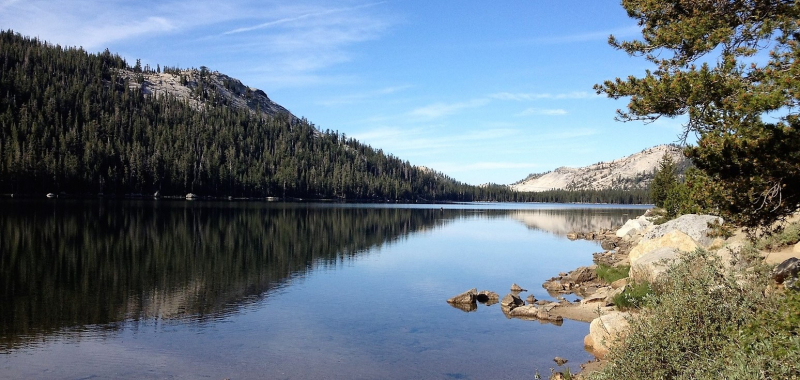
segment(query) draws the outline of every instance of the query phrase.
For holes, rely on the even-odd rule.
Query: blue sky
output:
[[[606,45],[610,33],[625,40],[639,37],[639,30],[616,0],[463,2],[445,1],[336,1],[168,0],[150,1],[90,0],[0,0],[0,27],[65,46],[80,46],[95,53],[107,48],[133,63],[137,58],[152,66],[209,67],[242,80],[245,84],[264,90],[270,98],[324,130],[336,130],[416,165],[426,166],[471,184],[516,182],[530,173],[547,171],[562,166],[582,166],[625,156],[658,144],[676,142],[682,120],[665,119],[651,124],[614,122],[615,111],[628,103],[596,95],[591,86],[606,79],[642,74],[650,65],[642,59],[630,57]]]

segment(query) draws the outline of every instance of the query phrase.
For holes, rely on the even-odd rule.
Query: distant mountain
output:
[[[689,160],[683,156],[681,147],[674,145],[658,145],[626,157],[608,162],[601,162],[580,168],[560,167],[550,172],[531,174],[527,178],[509,186],[514,190],[521,191],[538,192],[552,190],[597,190],[616,189],[623,190],[646,189],[652,180],[660,161],[665,154],[669,155],[677,165],[681,174],[690,164]]]

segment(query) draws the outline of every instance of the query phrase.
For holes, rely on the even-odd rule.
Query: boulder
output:
[[[533,294],[531,294],[527,297],[526,302],[529,304],[533,304],[537,302],[537,300]]]
[[[613,289],[616,289],[623,288],[628,285],[629,281],[629,278],[623,278],[613,282],[610,284]]]
[[[622,238],[626,236],[633,235],[641,231],[652,223],[644,219],[640,219],[629,219],[621,228],[616,231],[616,237]]]
[[[563,317],[556,315],[551,314],[547,311],[542,308],[538,307],[534,305],[528,305],[524,306],[520,306],[510,310],[509,314],[511,317],[526,318],[539,319],[537,320],[560,322],[558,321],[563,321]]]
[[[621,294],[625,291],[626,287],[621,287],[615,289],[613,288],[608,292],[605,301],[605,305],[608,306],[615,305],[615,297]]]
[[[608,251],[615,249],[617,247],[617,243],[618,242],[607,239],[605,239],[601,241],[601,248]]]
[[[640,257],[649,252],[666,247],[673,248],[681,251],[690,252],[696,250],[699,246],[695,240],[684,232],[677,230],[673,230],[651,240],[643,240],[630,251],[629,256],[632,267]]]
[[[477,289],[473,288],[473,289],[467,291],[451,298],[447,300],[448,303],[455,304],[467,304],[474,303],[476,299],[477,293]]]
[[[568,361],[569,360],[556,356],[554,359],[555,363],[559,366],[561,366],[567,363]]]
[[[629,325],[628,320],[630,314],[626,312],[612,312],[594,319],[590,324],[590,329],[589,333],[584,339],[584,346],[597,357],[602,358],[609,352],[610,348],[622,340],[626,336]]]
[[[517,307],[522,306],[525,304],[523,300],[517,296],[513,294],[507,294],[500,302],[502,307],[510,308],[512,309]]]
[[[688,214],[654,227],[649,232],[645,233],[643,238],[647,240],[657,239],[673,231],[679,231],[689,236],[693,239],[700,245],[704,247],[708,247],[713,243],[714,239],[707,234],[712,231],[708,226],[716,221],[720,224],[724,223],[723,218],[717,216],[705,215]]]
[[[645,282],[652,283],[656,282],[661,275],[665,273],[671,263],[680,257],[681,251],[672,247],[664,247],[647,252],[636,260],[632,265],[630,271],[630,279],[634,282],[640,283]]]
[[[588,282],[597,279],[597,275],[595,270],[597,266],[592,266],[588,267],[580,267],[570,272],[566,279],[568,282],[579,283],[577,284]]]
[[[553,278],[543,283],[543,288],[544,288],[549,291],[554,292],[560,292],[564,290],[565,288],[561,281],[555,278]]]
[[[514,282],[511,286],[510,291],[515,292],[522,292],[527,290],[520,287],[520,286],[515,283]]]
[[[800,270],[800,259],[793,257],[791,257],[775,267],[772,273],[772,278],[779,284],[785,283],[788,280],[796,279]]]
[[[485,303],[488,306],[498,303],[500,298],[498,294],[492,291],[483,290],[476,295],[475,299],[479,302]]]

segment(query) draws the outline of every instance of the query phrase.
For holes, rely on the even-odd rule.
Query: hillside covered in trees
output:
[[[50,192],[80,195],[110,195],[143,194],[183,195],[190,192],[203,196],[276,197],[410,201],[532,201],[645,203],[649,201],[647,192],[594,191],[588,192],[520,193],[501,185],[471,186],[424,167],[419,167],[354,140],[337,131],[321,131],[312,124],[289,113],[262,112],[250,91],[240,91],[231,84],[227,86],[244,99],[233,99],[219,86],[215,86],[207,69],[193,70],[141,67],[138,61],[132,68],[124,59],[107,51],[94,55],[78,48],[65,48],[6,31],[0,33],[0,193],[34,195]],[[191,78],[191,93],[183,97],[164,92],[147,91],[144,81],[156,74],[172,75],[185,86]],[[236,107],[237,102],[251,107]]]

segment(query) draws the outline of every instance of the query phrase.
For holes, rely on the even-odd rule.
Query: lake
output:
[[[560,325],[507,318],[497,304],[466,312],[446,303],[446,299],[471,288],[507,294],[512,283],[517,283],[540,299],[553,299],[540,285],[553,275],[592,263],[592,253],[602,251],[597,242],[568,240],[565,233],[621,226],[626,219],[643,214],[645,207],[630,206],[478,203],[474,204],[416,205],[182,201],[172,200],[5,200],[0,204],[0,377],[25,379],[154,378],[261,379],[532,379],[537,371],[547,377],[557,355],[568,359],[571,370],[593,357],[582,349],[589,324],[566,320]]]

